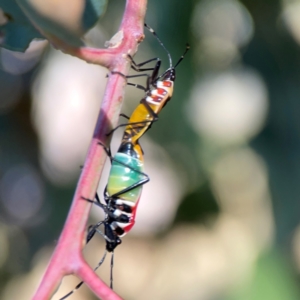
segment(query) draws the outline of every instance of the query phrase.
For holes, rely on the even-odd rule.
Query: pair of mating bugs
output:
[[[148,175],[144,173],[144,162],[143,151],[139,143],[139,140],[151,126],[153,122],[157,121],[159,112],[172,97],[176,74],[175,69],[182,60],[189,49],[189,45],[187,45],[185,51],[173,67],[171,55],[152,28],[145,24],[145,26],[154,36],[167,53],[169,60],[169,68],[159,76],[161,61],[159,58],[153,58],[139,64],[136,64],[130,56],[131,66],[136,72],[152,71],[152,74],[143,74],[127,76],[125,78],[130,78],[143,76],[147,77],[146,87],[137,84],[127,83],[145,91],[145,95],[131,115],[127,124],[121,124],[111,131],[108,135],[112,133],[117,129],[126,125],[123,135],[120,147],[114,157],[111,154],[110,149],[99,143],[105,150],[111,161],[111,169],[107,185],[104,192],[104,198],[105,204],[102,203],[96,193],[96,201],[84,199],[93,203],[102,208],[105,213],[105,219],[89,227],[87,238],[87,244],[97,231],[106,239],[106,250],[101,260],[95,269],[96,270],[100,267],[106,256],[107,252],[112,252],[111,261],[111,265],[110,284],[112,289],[112,281],[113,258],[114,250],[121,242],[120,238],[130,231],[135,222],[136,211],[142,191],[142,186],[149,181]],[[59,300],[65,299],[76,291],[84,282],[80,282],[73,290]],[[141,68],[145,65],[156,60],[156,65],[152,68]],[[98,229],[102,225],[104,225],[104,233]],[[112,74],[126,75],[116,72],[112,72]]]

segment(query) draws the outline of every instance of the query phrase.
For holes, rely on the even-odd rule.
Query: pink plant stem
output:
[[[82,249],[85,244],[85,239],[86,225],[91,205],[88,201],[83,200],[82,197],[90,199],[94,199],[96,191],[107,155],[103,149],[98,143],[106,144],[108,138],[106,134],[112,128],[116,126],[124,94],[124,88],[126,83],[123,77],[118,75],[111,75],[108,80],[95,131],[93,137],[75,193],[70,211],[64,227],[47,269],[37,290],[32,299],[39,300],[49,299],[57,288],[64,275],[70,274],[74,273],[86,283],[97,296],[103,300],[116,300],[121,298],[109,288],[106,284],[101,281],[90,266],[85,261],[82,255]],[[127,0],[127,2],[120,30],[123,34],[123,38],[120,43],[116,48],[108,49],[78,49],[76,54],[80,53],[81,58],[89,57],[88,61],[96,62],[107,67],[112,70],[127,74],[129,70],[130,66],[126,58],[127,53],[133,55],[136,51],[139,42],[143,40],[143,23],[147,1],[145,0]],[[74,55],[74,49],[69,53]],[[73,133],[75,139],[77,133]],[[102,58],[97,57],[103,54]],[[67,52],[66,48],[62,49]]]

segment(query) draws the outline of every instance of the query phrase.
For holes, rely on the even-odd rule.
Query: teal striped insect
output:
[[[148,175],[144,173],[144,158],[142,149],[138,142],[134,144],[130,142],[122,142],[117,153],[112,157],[109,149],[108,149],[102,145],[110,158],[112,164],[107,185],[104,192],[104,198],[106,205],[101,204],[98,197],[96,197],[96,204],[104,209],[107,216],[105,223],[106,249],[110,252],[114,250],[117,245],[121,242],[120,237],[124,236],[133,226],[135,222],[136,211],[141,194],[143,185],[150,180]]]
[[[142,186],[150,180],[148,175],[143,172],[144,168],[144,158],[142,149],[138,142],[134,145],[130,142],[126,143],[122,143],[114,157],[112,157],[110,149],[105,147],[102,143],[99,143],[105,150],[111,161],[111,167],[108,182],[104,192],[104,199],[106,204],[102,204],[97,193],[95,197],[96,201],[84,198],[83,199],[93,203],[102,208],[106,215],[105,219],[89,227],[87,238],[87,244],[92,238],[96,232],[100,233],[106,240],[106,250],[98,265],[94,268],[95,272],[101,266],[105,259],[108,252],[112,252],[111,261],[110,286],[113,289],[113,278],[114,250],[121,242],[120,237],[124,236],[133,226],[135,222],[136,211],[140,198],[142,190]],[[72,290],[59,300],[63,300],[67,298],[82,286],[83,280]],[[98,228],[104,224],[104,233]]]

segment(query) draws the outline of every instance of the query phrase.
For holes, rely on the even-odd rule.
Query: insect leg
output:
[[[134,189],[145,184],[150,181],[150,180],[149,176],[145,173],[137,170],[129,166],[122,162],[118,161],[118,160],[113,158],[114,161],[119,163],[119,164],[123,165],[136,172],[144,176],[145,178],[140,180],[129,186],[118,192],[114,194],[109,196],[109,198],[116,198],[121,195]],[[108,199],[105,199],[106,203]]]
[[[88,229],[88,235],[87,233],[86,243],[87,243],[92,239],[96,232],[98,227],[100,227],[104,222],[105,221],[102,221],[98,222],[98,223],[94,225],[90,225]],[[97,202],[92,201],[93,203],[97,203],[97,205],[99,205],[101,207]],[[83,198],[83,199],[88,200],[88,199]]]
[[[88,243],[92,238],[95,234],[97,232],[101,235],[102,235],[105,240],[109,242],[114,242],[116,238],[115,237],[113,233],[110,233],[109,236],[105,234],[103,234],[103,232],[98,229],[103,223],[106,227],[106,224],[107,220],[103,221],[99,221],[97,224],[93,225],[90,225],[88,229],[87,242]],[[114,219],[115,219],[115,215],[110,211],[109,210],[106,205],[104,205],[101,203],[97,201],[94,201],[84,197],[80,197],[84,200],[94,204],[102,208],[106,215],[111,218]],[[107,230],[107,228],[105,227],[106,232]],[[106,187],[105,190],[106,192]]]
[[[160,67],[161,67],[161,60],[158,58],[154,58],[144,62],[137,64],[129,54],[128,56],[132,62],[131,66],[134,70],[138,72],[151,70],[153,71],[150,77],[148,74],[149,78],[147,82],[147,91],[150,90],[150,85],[152,85],[156,82]],[[153,68],[149,69],[140,68],[140,66],[144,66],[143,65],[152,61],[153,61],[155,60],[157,61],[155,66]]]
[[[111,151],[112,150],[108,147],[105,147],[107,146],[102,143],[103,142],[98,142],[98,144],[102,146],[105,151],[107,155],[110,159],[111,163],[113,158],[112,156]]]
[[[122,113],[118,116],[121,116],[127,119],[128,119],[131,118],[126,115]]]
[[[152,118],[152,120],[146,120],[133,122],[121,124],[117,126],[108,133],[106,135],[108,136],[112,134],[115,131],[121,127],[132,125],[141,125],[145,124],[150,123],[148,129],[149,129],[151,124],[156,121],[158,120],[158,116],[149,105],[147,101],[146,101],[144,97],[140,102],[141,103],[144,105],[151,116]],[[134,126],[134,128],[138,128],[141,126]]]
[[[139,68],[153,61],[158,61],[156,62],[160,61],[160,58],[156,57],[143,62],[137,64],[134,60],[132,56],[130,55],[128,55],[129,60],[130,58],[131,64],[131,68],[136,71],[138,72],[145,71],[150,71],[155,69],[156,67],[156,66],[152,68]]]
[[[156,119],[152,120],[148,120],[133,122],[128,123],[124,124],[121,124],[117,126],[105,135],[107,136],[111,135],[114,132],[121,127],[132,125],[141,125],[149,123],[151,123],[157,120],[157,116]],[[138,128],[141,126],[134,126],[134,128]],[[152,109],[152,113],[156,115],[153,111]],[[150,106],[149,108],[151,109]]]
[[[150,181],[150,179],[148,175],[144,174],[147,177],[143,179],[120,191],[110,196],[110,198],[116,198],[121,195],[134,189],[140,186],[145,184]]]
[[[110,288],[113,289],[113,274],[114,258],[114,252],[113,250],[111,256],[111,260],[110,269],[111,267],[110,272]]]
[[[105,199],[106,202],[108,202],[108,199],[115,198],[116,198],[124,193],[125,193],[140,186],[145,184],[150,181],[150,180],[149,176],[145,173],[138,170],[130,166],[125,163],[118,160],[113,157],[112,157],[111,161],[112,160],[126,167],[127,167],[133,171],[140,174],[144,176],[145,178],[142,179],[129,186],[118,192],[112,195]],[[102,204],[96,192],[96,200],[98,201],[94,201],[83,197],[81,197],[85,200],[95,204],[103,209],[107,215],[113,218],[115,218],[115,216],[108,211],[107,206]],[[99,143],[99,144],[103,146],[103,144]],[[98,228],[100,226],[99,224]]]
[[[121,124],[117,126],[105,135],[109,136],[115,131],[121,127],[132,125],[141,125],[145,124],[150,123],[149,126],[150,125],[154,122],[158,120],[158,116],[149,105],[145,98],[144,98],[139,102],[141,103],[145,106],[148,112],[151,116],[152,119],[150,120],[146,120],[133,122]],[[137,126],[133,128],[139,128],[139,126]]]

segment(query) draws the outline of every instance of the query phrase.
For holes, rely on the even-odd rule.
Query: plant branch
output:
[[[94,198],[106,158],[106,153],[98,143],[100,140],[103,144],[107,144],[108,140],[106,133],[116,126],[122,103],[124,94],[125,81],[123,77],[118,75],[111,75],[108,80],[97,123],[80,178],[75,193],[70,211],[64,227],[45,274],[33,298],[35,300],[40,300],[49,299],[57,288],[63,276],[69,274],[75,274],[87,284],[100,299],[105,300],[115,300],[122,299],[100,280],[93,270],[85,261],[82,255],[82,249],[85,244],[85,237],[86,225],[89,213],[91,207],[91,203],[82,199],[82,197],[90,199]],[[126,6],[122,22],[119,30],[122,34],[117,46],[107,49],[90,49],[92,48],[70,49],[64,48],[63,51],[82,58],[90,62],[97,63],[105,66],[112,70],[120,72],[127,75],[130,67],[125,55],[130,53],[131,55],[135,53],[138,45],[143,39],[143,23],[147,1],[145,0],[127,0]],[[73,133],[76,139],[76,134]]]

